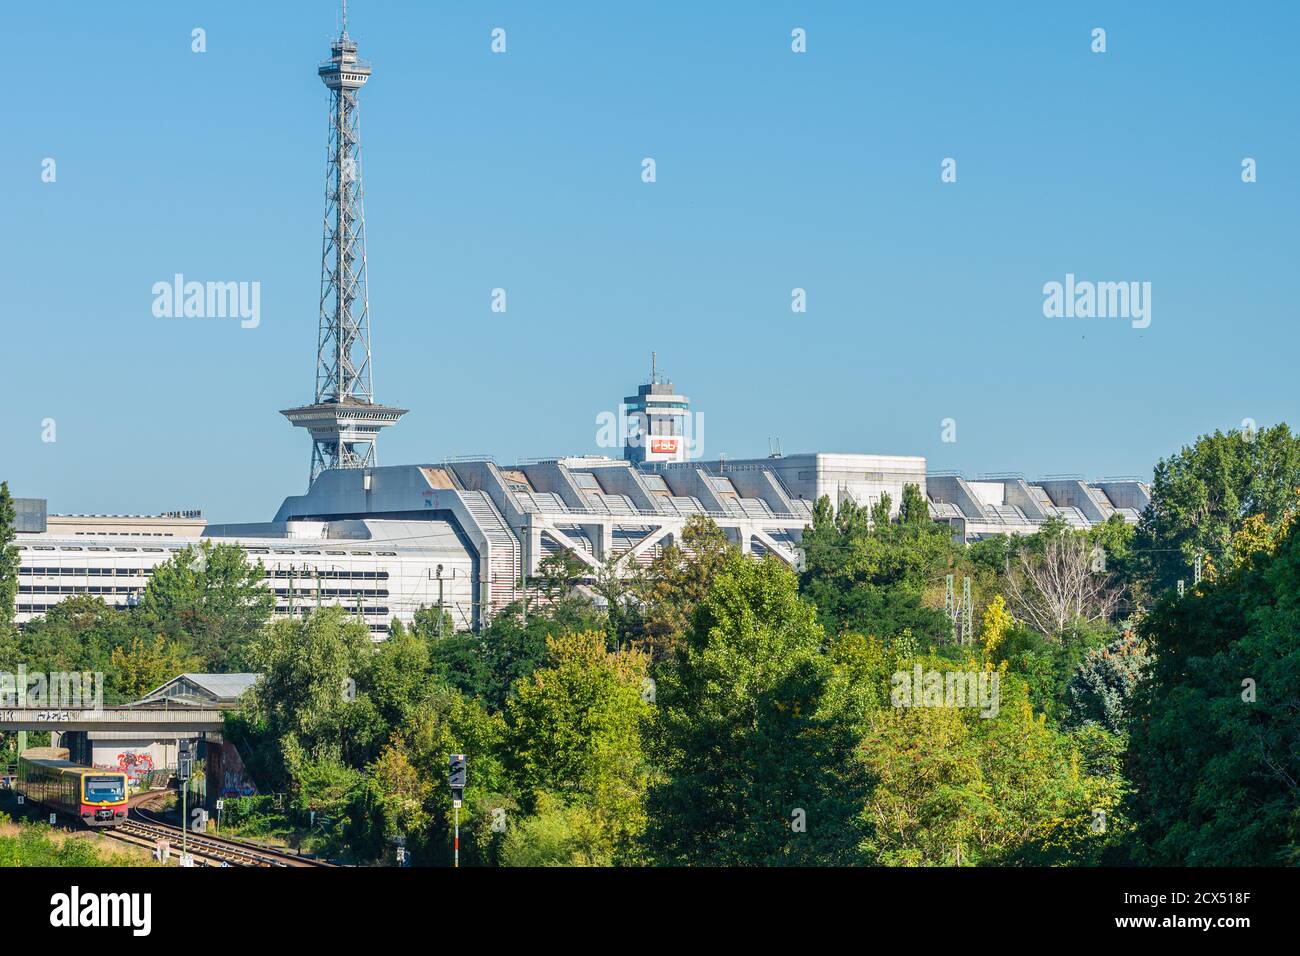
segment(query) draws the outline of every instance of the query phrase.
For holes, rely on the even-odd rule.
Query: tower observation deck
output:
[[[341,33],[331,45],[331,57],[319,65],[318,74],[331,93],[315,395],[313,403],[281,411],[291,424],[309,430],[313,443],[309,485],[327,468],[369,468],[377,464],[376,441],[379,430],[395,423],[408,411],[374,402],[368,295],[358,93],[371,76],[371,64],[358,58],[358,46],[347,34],[346,2]]]

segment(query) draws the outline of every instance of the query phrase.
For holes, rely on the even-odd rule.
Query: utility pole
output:
[[[953,642],[957,643],[957,617],[954,584],[956,578],[952,573],[946,576],[945,610],[950,626],[950,635]]]
[[[521,534],[520,541],[520,551],[521,592],[522,624],[525,631],[527,627],[527,567],[528,561],[525,549],[525,543],[527,539],[528,525],[522,525],[519,530]]]
[[[437,631],[440,642],[443,637],[444,626],[443,622],[445,613],[444,608],[443,569],[443,565],[439,564],[436,569],[439,593],[438,604],[439,614]]]
[[[1199,551],[1195,557],[1194,568],[1194,585],[1200,585],[1202,578],[1202,560],[1203,554]]]
[[[962,618],[962,644],[971,644],[973,637],[973,608],[971,590],[971,580],[969,576],[963,576]]]

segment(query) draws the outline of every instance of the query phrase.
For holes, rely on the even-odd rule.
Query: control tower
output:
[[[662,380],[657,369],[657,356],[652,352],[652,363],[649,383],[638,386],[638,395],[626,397],[624,403],[627,424],[623,459],[639,465],[652,462],[679,462],[691,459],[690,405],[688,397],[676,393],[670,381]]]

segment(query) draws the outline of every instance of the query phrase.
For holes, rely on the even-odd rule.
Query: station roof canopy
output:
[[[233,706],[263,675],[255,673],[235,673],[225,674],[187,673],[178,676],[146,694],[139,703],[143,704],[164,702],[173,703],[192,703],[199,706]]]

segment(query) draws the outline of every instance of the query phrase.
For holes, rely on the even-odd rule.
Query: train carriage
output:
[[[90,827],[110,827],[119,825],[127,819],[127,777],[125,773],[81,766],[66,760],[66,750],[61,755],[51,752],[54,748],[40,748],[24,752],[20,757],[16,785],[17,791],[30,801],[77,820]]]

